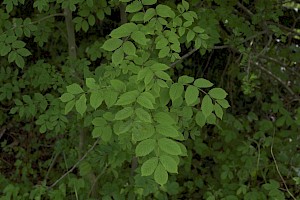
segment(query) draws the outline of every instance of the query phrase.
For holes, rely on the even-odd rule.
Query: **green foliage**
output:
[[[265,1],[184,1],[175,3],[171,1],[143,0],[98,1],[90,0],[60,0],[44,1],[4,0],[0,7],[0,138],[1,150],[0,199],[201,199],[299,199],[299,180],[300,158],[298,154],[300,116],[299,99],[299,35],[293,9],[299,7],[296,2],[282,4],[274,0]]]

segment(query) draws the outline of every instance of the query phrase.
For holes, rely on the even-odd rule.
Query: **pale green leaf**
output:
[[[168,171],[170,173],[178,173],[178,168],[177,163],[171,156],[167,155],[161,155],[159,158],[160,163],[162,164],[166,171]]]
[[[82,117],[85,112],[87,108],[86,103],[86,98],[85,94],[82,94],[78,100],[76,102],[75,107],[78,113],[79,113]]]
[[[171,155],[180,155],[182,153],[181,150],[180,146],[175,141],[171,139],[165,138],[160,138],[158,141],[159,148],[163,151]]]
[[[75,96],[73,94],[69,93],[64,93],[60,98],[61,101],[64,102],[68,102],[74,99]]]
[[[170,68],[168,65],[160,63],[156,63],[150,66],[150,68],[154,71],[162,71],[166,70]]]
[[[199,91],[198,88],[192,85],[189,85],[186,90],[185,95],[185,100],[187,104],[188,105],[190,106],[191,105],[197,101],[199,95]]]
[[[206,120],[208,124],[216,124],[216,117],[212,112],[207,118]]]
[[[158,164],[157,168],[155,170],[154,175],[154,179],[158,184],[163,185],[167,183],[168,179],[168,174],[164,167],[163,168],[162,164]]]
[[[114,38],[120,38],[129,36],[132,32],[137,31],[138,29],[137,25],[134,23],[126,23],[117,28],[113,30],[110,34],[111,37]]]
[[[125,43],[124,41],[123,47],[123,51],[128,55],[136,55],[136,49],[135,45],[131,42],[130,41],[126,41]]]
[[[114,90],[121,92],[125,90],[126,88],[126,86],[124,82],[120,80],[116,79],[112,79],[111,81],[110,79],[110,82]]]
[[[160,134],[164,136],[169,137],[175,138],[180,136],[179,132],[178,131],[174,126],[166,124],[160,124],[156,125],[156,131]]]
[[[86,86],[90,89],[98,89],[99,87],[99,85],[97,85],[95,79],[93,78],[86,78]]]
[[[117,65],[121,64],[124,58],[124,52],[122,48],[120,48],[115,51],[114,52],[112,55],[112,60],[113,64]]]
[[[107,51],[113,51],[117,49],[122,45],[123,41],[121,39],[115,38],[111,38],[107,40],[106,40],[102,46],[101,48],[102,48]]]
[[[134,111],[132,107],[128,107],[124,108],[116,113],[115,118],[115,120],[123,120],[129,117],[133,114]]]
[[[142,123],[138,128],[134,128],[132,131],[132,140],[135,141],[140,141],[150,138],[153,134],[154,136],[155,130],[155,129],[153,125],[149,123]]]
[[[18,54],[16,54],[15,62],[19,68],[23,69],[24,65],[25,65],[25,61],[24,61],[23,57]]]
[[[217,102],[219,104],[224,108],[225,108],[225,109],[230,107],[230,106],[227,100],[225,99],[218,99]]]
[[[206,88],[214,86],[212,85],[214,84],[209,81],[205,79],[201,78],[198,78],[200,79],[196,79],[194,82],[194,85],[199,88]]]
[[[163,17],[167,17],[174,18],[175,16],[175,14],[170,7],[162,4],[160,4],[156,7],[156,11],[159,16]]]
[[[105,92],[104,99],[106,104],[108,108],[109,108],[115,104],[118,96],[118,93],[113,91],[114,90],[108,90]]]
[[[136,0],[131,3],[132,4],[127,5],[126,10],[126,12],[132,13],[140,11],[143,7],[142,3],[138,0]]]
[[[212,113],[213,109],[212,99],[211,99],[209,95],[205,95],[202,101],[201,106],[202,113],[204,114],[205,118],[206,118]]]
[[[214,88],[212,89],[207,93],[213,98],[216,99],[224,99],[227,95],[227,93],[221,88]]]
[[[171,100],[173,101],[179,98],[179,96],[180,98],[184,90],[184,86],[183,85],[178,83],[175,83],[171,85],[169,93]]]
[[[144,17],[144,22],[146,22],[152,19],[156,14],[156,12],[154,8],[151,8],[147,9],[145,14]]]
[[[98,126],[103,128],[107,123],[107,121],[102,117],[96,117],[92,120],[92,124],[95,126]]]
[[[136,31],[131,34],[131,38],[137,43],[141,45],[147,45],[147,42],[148,40],[143,32],[139,31]]]
[[[199,125],[201,127],[203,127],[204,126],[206,122],[206,118],[201,111],[198,111],[195,117],[195,120],[198,126]]]
[[[132,91],[130,91],[125,93],[121,95],[116,103],[116,105],[127,105],[132,103],[136,101],[137,97],[139,96],[139,92],[136,90]]]
[[[217,117],[221,119],[222,119],[223,115],[223,110],[221,106],[217,103],[214,105],[214,111]]]
[[[164,58],[168,56],[169,54],[170,56],[170,47],[168,46],[164,47],[159,51],[158,57],[160,58]]]
[[[16,50],[18,54],[24,57],[26,57],[30,55],[31,55],[31,53],[28,49],[24,48],[21,48]]]
[[[144,122],[148,122],[150,123],[152,122],[152,118],[150,114],[142,108],[137,108],[135,111],[136,114],[139,119]]]
[[[184,76],[180,76],[178,80],[178,83],[185,85],[186,84],[192,83],[194,80],[194,78],[186,75],[182,75]]]
[[[68,92],[75,95],[78,94],[83,93],[84,92],[82,88],[81,88],[79,84],[75,83],[72,84],[66,87],[67,88],[67,92]]]
[[[145,5],[151,5],[156,4],[157,0],[142,0],[142,4]]]
[[[192,41],[193,40],[195,36],[195,32],[194,32],[191,30],[189,30],[187,34],[187,38],[186,38],[188,43]]]
[[[170,75],[167,73],[163,71],[155,71],[155,75],[159,78],[167,81],[170,80],[171,80]]]
[[[141,175],[144,176],[149,176],[153,174],[158,164],[158,159],[157,157],[153,157],[149,159],[144,162],[141,167]]]
[[[90,104],[92,107],[93,108],[96,110],[102,103],[104,99],[103,94],[101,91],[92,91],[91,93],[90,100]]]
[[[171,117],[169,113],[163,112],[158,112],[154,114],[154,120],[159,123],[162,124],[166,124],[173,125],[177,123],[177,121],[175,121],[173,117]]]
[[[65,107],[65,114],[68,114],[73,108],[75,104],[75,100],[72,100],[68,102]]]
[[[148,139],[141,141],[136,147],[135,152],[137,157],[138,156],[145,156],[149,154],[153,151],[156,146],[156,140],[154,139]]]
[[[137,98],[137,103],[138,103],[142,106],[149,109],[154,109],[153,103],[145,96],[142,95]]]

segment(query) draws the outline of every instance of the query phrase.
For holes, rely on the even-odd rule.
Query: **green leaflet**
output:
[[[126,41],[125,43],[124,41],[123,47],[123,51],[128,55],[136,55],[136,49],[135,45],[131,42],[130,41]]]
[[[206,118],[211,114],[213,110],[213,106],[211,98],[210,99],[209,95],[205,95],[202,101],[201,106],[202,113],[204,114],[205,118]]]
[[[199,95],[199,91],[198,88],[192,85],[189,85],[186,90],[185,93],[185,100],[187,104],[187,105],[191,105],[197,101]]]
[[[206,122],[206,118],[204,114],[200,111],[198,111],[195,117],[195,120],[197,124],[201,127],[203,127],[204,126]]]
[[[131,38],[138,44],[143,45],[147,45],[147,43],[149,39],[147,39],[144,33],[140,31],[136,31],[131,34]]]
[[[161,150],[171,155],[180,155],[182,152],[180,146],[173,140],[166,138],[162,138],[158,140],[158,145]]]
[[[207,93],[213,98],[216,99],[224,99],[227,95],[227,93],[221,88],[214,88],[212,89]]]
[[[133,13],[138,11],[142,9],[143,7],[142,3],[138,0],[136,0],[131,3],[132,4],[127,5],[126,10],[126,12]]]
[[[83,90],[78,84],[74,83],[68,86],[67,87],[67,91],[72,94],[74,95],[79,94],[85,92]]]
[[[175,14],[170,7],[165,5],[160,4],[156,7],[156,11],[159,16],[163,17],[167,17],[174,18],[175,16]]]
[[[64,102],[68,102],[74,99],[75,97],[73,94],[69,93],[64,93],[60,98],[61,101]]]
[[[158,112],[154,114],[154,120],[159,123],[162,124],[167,124],[172,125],[177,123],[177,121],[175,121],[173,117],[171,117],[169,113],[163,112]]]
[[[186,75],[182,75],[184,76],[180,76],[178,80],[178,84],[179,83],[183,85],[185,85],[193,82],[194,80],[194,78]]]
[[[116,103],[116,105],[128,105],[134,102],[139,95],[139,92],[136,90],[132,90],[134,91],[130,91],[125,93],[121,95]]]
[[[175,83],[171,85],[169,93],[171,100],[174,101],[180,97],[181,97],[182,94],[184,90],[184,86],[183,85],[178,83]]]
[[[153,157],[149,159],[144,162],[141,167],[141,172],[142,176],[148,176],[152,175],[157,167],[158,163],[158,159],[157,157]]]
[[[160,134],[164,136],[169,137],[175,138],[180,136],[179,132],[178,131],[174,126],[166,124],[160,124],[156,125],[156,131]]]
[[[162,165],[163,164],[158,164],[157,168],[155,170],[154,175],[154,179],[158,184],[163,185],[167,183],[168,179],[168,174],[166,170]]]
[[[153,139],[148,139],[141,141],[136,147],[135,152],[137,157],[138,156],[145,156],[149,154],[153,151],[157,144],[155,140]]]
[[[132,32],[137,31],[138,29],[137,25],[134,23],[126,23],[117,28],[113,30],[110,34],[111,37],[114,38],[121,38],[129,36]]]
[[[217,103],[215,103],[214,107],[214,111],[216,115],[216,116],[222,120],[223,114],[223,110],[221,106]]]
[[[90,105],[96,110],[102,103],[104,99],[102,91],[93,91],[91,92],[90,101]]]
[[[115,120],[123,120],[129,117],[133,114],[134,111],[132,107],[128,107],[124,108],[116,113],[115,118]]]
[[[136,114],[138,118],[144,122],[152,123],[150,122],[152,122],[152,118],[150,114],[142,108],[137,108],[135,111]]]
[[[111,38],[107,40],[106,40],[103,45],[102,48],[107,51],[113,51],[117,49],[122,45],[123,41],[121,39],[115,38]]]
[[[86,98],[85,94],[82,94],[78,100],[76,102],[75,107],[78,113],[79,113],[82,117],[85,112],[87,108],[86,103]]]
[[[178,169],[176,168],[178,168],[177,163],[171,156],[167,155],[161,155],[159,158],[160,163],[162,164],[166,171],[168,171],[170,173],[178,173]]]
[[[214,86],[212,85],[214,84],[209,81],[205,79],[201,78],[198,78],[200,79],[196,79],[194,82],[194,85],[199,88],[206,88]]]

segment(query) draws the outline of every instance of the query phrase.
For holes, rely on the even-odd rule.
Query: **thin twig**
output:
[[[247,8],[239,2],[237,2],[237,6],[247,13],[248,15],[252,17],[253,15],[253,13]]]
[[[49,176],[50,172],[52,169],[54,165],[55,164],[58,157],[60,153],[61,152],[59,152],[55,154],[54,158],[53,158],[51,163],[48,169],[44,179],[45,183],[46,183]]]
[[[259,63],[251,62],[253,63],[262,70],[273,77],[275,79],[283,85],[292,96],[296,96],[293,90],[288,86],[287,85],[285,82],[275,75],[270,71],[258,64]]]
[[[95,147],[97,143],[98,143],[100,139],[98,138],[94,143],[92,147],[81,157],[82,158],[78,160],[73,166],[73,167],[64,174],[58,179],[50,186],[49,185],[48,189],[54,188],[53,187],[70,173],[79,165],[77,164],[80,164],[87,156]]]
[[[271,150],[271,154],[276,168],[277,172],[281,179],[285,187],[285,188],[290,196],[295,200],[296,200],[296,199],[291,192],[290,192],[288,187],[278,167],[278,165],[273,152],[274,137],[275,135],[275,130],[274,128],[272,142],[270,152]]]

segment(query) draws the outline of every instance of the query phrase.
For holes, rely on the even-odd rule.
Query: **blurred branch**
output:
[[[50,186],[47,188],[50,189],[52,188],[56,185],[64,178],[76,168],[87,156],[95,147],[96,145],[100,140],[101,139],[97,139],[94,143],[92,147],[77,161],[70,170],[69,170],[58,179]]]
[[[270,71],[267,69],[263,67],[259,64],[255,62],[251,61],[251,63],[252,63],[258,67],[266,73],[268,74],[284,86],[287,90],[292,96],[296,96],[296,95],[292,89],[281,79],[275,75]]]

